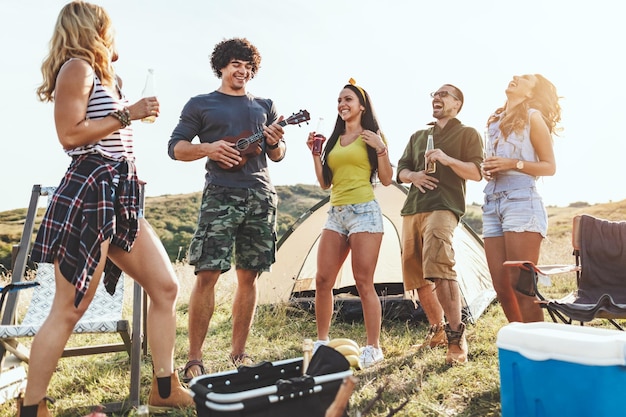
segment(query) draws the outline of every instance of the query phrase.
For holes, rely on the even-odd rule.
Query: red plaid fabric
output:
[[[31,261],[53,263],[57,259],[63,276],[75,286],[76,290],[74,305],[78,306],[88,288],[91,279],[101,257],[101,244],[107,240],[129,252],[138,233],[139,201],[139,185],[133,162],[125,160],[115,161],[107,159],[98,154],[88,154],[72,158],[72,162],[59,186],[53,194],[40,228],[31,255]],[[104,277],[104,283],[109,293],[113,293],[122,271],[107,258]]]

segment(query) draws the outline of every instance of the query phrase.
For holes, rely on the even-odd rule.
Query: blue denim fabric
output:
[[[534,187],[500,192],[486,195],[484,203],[482,207],[483,215],[483,238],[503,236],[503,232],[536,232],[545,237],[547,234],[548,223],[546,210],[541,197]]]
[[[365,232],[374,233],[383,233],[383,226],[382,213],[377,200],[373,200],[365,203],[337,206],[332,206],[328,212],[328,217],[324,229],[335,231],[343,235],[349,236],[353,233]]]

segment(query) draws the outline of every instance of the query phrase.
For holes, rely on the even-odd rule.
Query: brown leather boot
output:
[[[44,397],[37,405],[37,410],[36,417],[52,417],[52,415],[48,409],[47,404],[49,402],[53,404],[54,400],[48,397]],[[22,411],[24,407],[23,404],[23,397],[20,395],[17,400],[17,412],[16,416],[19,417],[24,415]]]
[[[434,348],[447,345],[447,339],[445,331],[445,322],[440,322],[442,323],[432,325],[430,326],[427,334],[424,340],[421,344],[417,344],[412,346],[413,349],[417,349],[419,350],[427,347]]]
[[[170,411],[177,408],[182,408],[191,407],[195,405],[194,401],[190,394],[181,384],[178,377],[178,375],[175,371],[170,377],[171,390],[170,395],[166,398],[162,398],[159,393],[156,375],[153,376],[148,402],[149,409],[151,413],[161,413]]]
[[[465,324],[461,323],[459,331],[453,331],[447,323],[445,328],[448,344],[448,349],[446,357],[446,363],[450,365],[467,363],[468,359],[468,347],[465,335]]]

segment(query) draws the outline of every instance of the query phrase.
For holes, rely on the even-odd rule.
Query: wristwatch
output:
[[[516,164],[516,169],[518,170],[522,170],[524,167],[524,161],[520,160],[518,160]]]

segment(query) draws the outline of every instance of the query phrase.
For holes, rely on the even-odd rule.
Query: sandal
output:
[[[244,351],[244,353],[236,355],[231,354],[230,357],[231,362],[238,368],[241,366],[249,366],[254,365],[254,361],[252,357],[246,353]]]
[[[194,359],[188,361],[183,369],[182,381],[185,383],[191,382],[190,381],[196,376],[202,375],[207,374],[206,373],[202,360],[198,360]],[[200,369],[200,373],[201,374],[193,376],[189,377],[188,378],[187,373],[192,366],[198,366]]]

